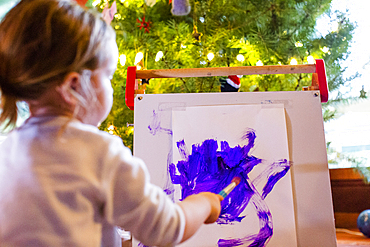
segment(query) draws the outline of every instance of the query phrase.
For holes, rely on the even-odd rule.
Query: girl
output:
[[[172,246],[191,237],[203,223],[214,223],[220,214],[220,196],[207,192],[191,196],[175,205],[160,188],[150,183],[147,169],[141,160],[132,156],[130,150],[124,146],[119,138],[98,130],[96,126],[107,117],[112,105],[112,89],[110,81],[118,63],[118,52],[113,29],[98,16],[67,0],[23,0],[7,14],[0,25],[0,74],[1,108],[0,123],[12,129],[17,121],[17,101],[26,101],[29,107],[30,116],[21,127],[14,129],[0,147],[0,246],[110,246],[119,245],[114,226],[120,226],[146,245]]]

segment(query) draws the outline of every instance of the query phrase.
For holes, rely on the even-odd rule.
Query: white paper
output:
[[[208,139],[217,140],[220,148],[220,141],[227,141],[231,147],[238,145],[242,146],[248,143],[241,138],[248,128],[255,130],[256,136],[255,145],[249,154],[265,160],[266,166],[272,162],[289,158],[285,114],[284,106],[279,104],[267,105],[239,105],[188,107],[177,110],[173,108],[172,117],[173,143],[173,161],[175,165],[181,158],[176,146],[177,141],[184,140],[190,153],[192,144],[199,144]],[[272,192],[266,197],[265,201],[272,215],[274,234],[267,246],[297,246],[294,211],[291,178],[289,171],[275,186]],[[254,206],[249,204],[242,214],[247,216],[240,222],[236,222],[232,225],[221,225],[215,224],[202,226],[200,230],[188,241],[180,245],[181,247],[190,246],[204,247],[217,246],[217,241],[221,238],[241,238],[259,232],[259,222]],[[258,165],[249,173],[251,180],[261,173],[266,167]],[[175,185],[176,191],[175,199],[180,198],[180,185]]]

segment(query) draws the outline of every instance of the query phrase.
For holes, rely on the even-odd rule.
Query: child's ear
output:
[[[77,93],[78,89],[80,86],[81,75],[79,73],[75,72],[71,72],[65,76],[63,83],[58,86],[57,89],[64,101],[69,104],[74,106],[77,104],[77,100],[73,92]]]

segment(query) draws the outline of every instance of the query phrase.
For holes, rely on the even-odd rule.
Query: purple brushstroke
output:
[[[172,131],[171,129],[163,128],[161,127],[161,123],[159,114],[154,110],[153,109],[153,114],[151,118],[151,122],[148,127],[149,131],[153,136],[157,134],[157,133],[164,132],[172,136]]]
[[[219,224],[233,224],[233,222],[239,222],[245,218],[241,214],[249,203],[252,203],[259,219],[260,229],[258,233],[238,239],[219,239],[218,246],[223,247],[227,247],[244,245],[250,242],[250,247],[261,247],[266,245],[273,235],[272,216],[266,204],[263,199],[270,193],[277,182],[286,175],[290,168],[290,162],[286,160],[280,160],[269,165],[258,177],[251,181],[248,175],[254,167],[265,161],[249,154],[250,150],[254,147],[254,142],[256,138],[254,130],[248,129],[243,137],[249,143],[244,146],[236,146],[231,148],[226,140],[221,142],[221,151],[217,151],[218,147],[217,141],[212,139],[206,140],[201,144],[193,144],[191,155],[187,150],[184,140],[177,142],[177,147],[182,159],[176,164],[170,163],[168,169],[172,183],[181,185],[181,200],[192,194],[207,191],[217,193],[230,183],[235,176],[239,176],[242,180],[239,184],[221,203],[222,209],[220,217],[217,222]],[[258,192],[255,186],[261,182],[267,181],[262,190],[262,195]]]

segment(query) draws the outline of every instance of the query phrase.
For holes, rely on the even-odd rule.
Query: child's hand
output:
[[[221,210],[221,202],[224,198],[220,195],[209,192],[200,192],[202,193],[190,195],[178,204],[182,209],[184,213],[186,220],[185,230],[182,242],[186,240],[192,236],[198,229],[202,224],[209,224],[215,222],[218,218],[220,214]]]
[[[213,223],[219,218],[221,211],[221,206],[220,202],[224,199],[221,195],[212,193],[210,192],[202,192],[198,194],[204,196],[208,199],[211,206],[211,211],[209,216],[205,221],[204,223],[207,224]]]

